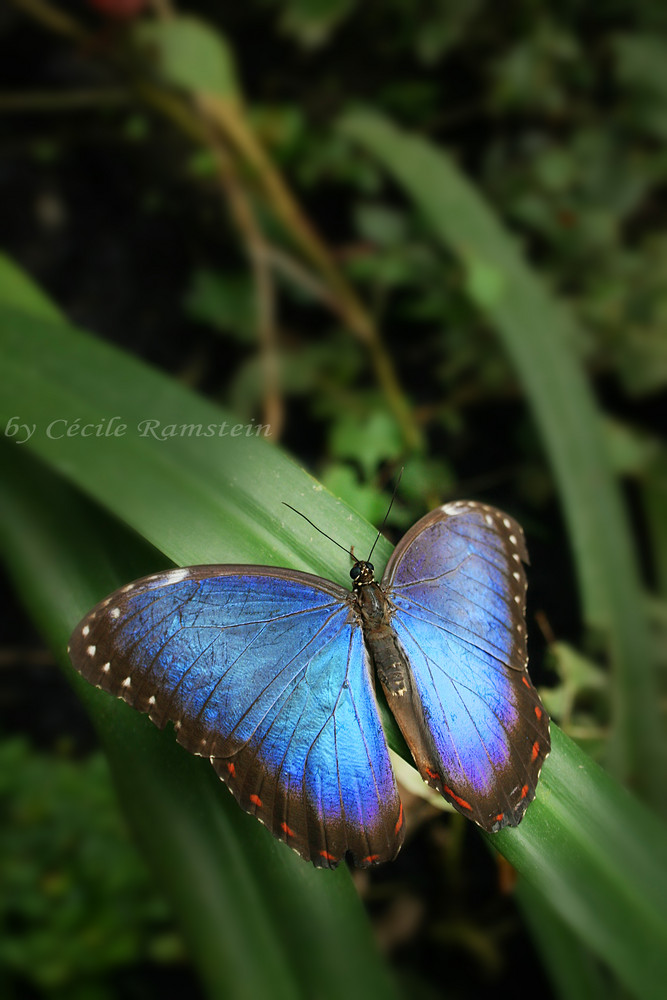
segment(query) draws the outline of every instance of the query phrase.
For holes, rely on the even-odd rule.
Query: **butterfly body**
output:
[[[371,658],[375,673],[388,696],[401,695],[405,693],[409,670],[397,641],[391,622],[393,608],[385,593],[374,579],[372,564],[359,562],[360,574],[355,574],[353,597],[363,632],[365,644]]]
[[[541,765],[549,750],[548,720],[525,670],[523,539],[517,524],[491,507],[470,503],[445,505],[423,518],[398,545],[379,584],[369,563],[357,562],[352,570],[353,592],[308,573],[260,566],[201,566],[167,571],[127,585],[98,604],[73,631],[70,650],[73,664],[87,679],[144,712],[160,727],[172,721],[179,741],[191,752],[207,757],[245,810],[254,814],[280,839],[317,865],[334,868],[346,855],[362,866],[393,859],[404,840],[403,813],[376,702],[374,675],[378,678],[422,776],[459,810],[489,831],[518,823],[534,794]]]

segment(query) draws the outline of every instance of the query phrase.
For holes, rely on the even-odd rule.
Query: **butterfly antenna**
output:
[[[396,480],[389,505],[381,526],[371,549],[369,553],[367,561],[370,561],[373,551],[384,529],[394,502],[404,469],[404,467],[402,467]]]
[[[348,554],[350,554],[347,548],[339,543],[320,528],[304,514],[286,502],[282,501],[283,504],[296,513],[309,523],[317,531]]]

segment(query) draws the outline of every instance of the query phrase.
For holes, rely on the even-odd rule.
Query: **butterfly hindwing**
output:
[[[337,585],[296,571],[244,566],[204,566],[165,572],[126,586],[98,605],[74,630],[70,652],[75,667],[92,683],[120,697],[149,716],[160,728],[172,721],[179,741],[190,751],[207,757],[245,810],[256,815],[279,838],[317,865],[334,868],[349,851],[357,864],[367,865],[392,859],[403,840],[402,811],[373,692],[373,682],[360,628],[350,606],[351,595]]]
[[[94,608],[73,631],[70,650],[73,665],[86,679],[147,714],[161,728],[171,721],[181,744],[192,753],[207,756],[243,808],[261,820],[273,834],[318,866],[335,867],[347,854],[362,867],[394,858],[403,840],[403,813],[376,704],[370,657],[420,773],[462,813],[488,831],[518,824],[534,795],[542,764],[550,749],[549,721],[528,675],[525,618],[525,546],[520,525],[497,509],[471,501],[446,504],[421,519],[402,539],[388,563],[381,586],[374,582],[371,563],[355,562],[352,594],[327,580],[291,570],[252,566],[202,566],[159,573],[121,588]]]
[[[420,520],[399,543],[386,569],[382,584],[392,605],[392,624],[409,666],[409,689],[404,697],[389,701],[422,776],[463,813],[489,831],[518,824],[534,794],[541,767],[550,747],[548,718],[528,677],[525,620],[525,545],[521,528],[514,520],[492,507],[471,502],[455,502],[439,508]]]

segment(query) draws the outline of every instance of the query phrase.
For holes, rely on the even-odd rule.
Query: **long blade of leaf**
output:
[[[554,470],[573,547],[584,611],[589,624],[607,631],[614,665],[614,725],[608,760],[616,774],[664,814],[667,808],[667,774],[659,714],[659,700],[636,557],[620,492],[609,467],[598,411],[584,372],[571,346],[582,339],[574,318],[562,303],[558,303],[525,261],[514,238],[506,231],[489,205],[446,153],[422,138],[408,134],[374,111],[359,110],[346,115],[339,127],[382,163],[389,174],[405,189],[442,245],[459,259],[466,272],[468,293],[495,327],[519,375]]]

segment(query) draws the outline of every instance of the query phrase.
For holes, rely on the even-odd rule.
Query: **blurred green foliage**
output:
[[[145,963],[172,964],[183,959],[183,946],[171,923],[170,912],[164,899],[160,896],[119,815],[106,761],[99,752],[79,761],[35,752],[23,738],[0,742],[0,965],[4,972],[52,997],[105,997],[104,979],[109,973]]]

